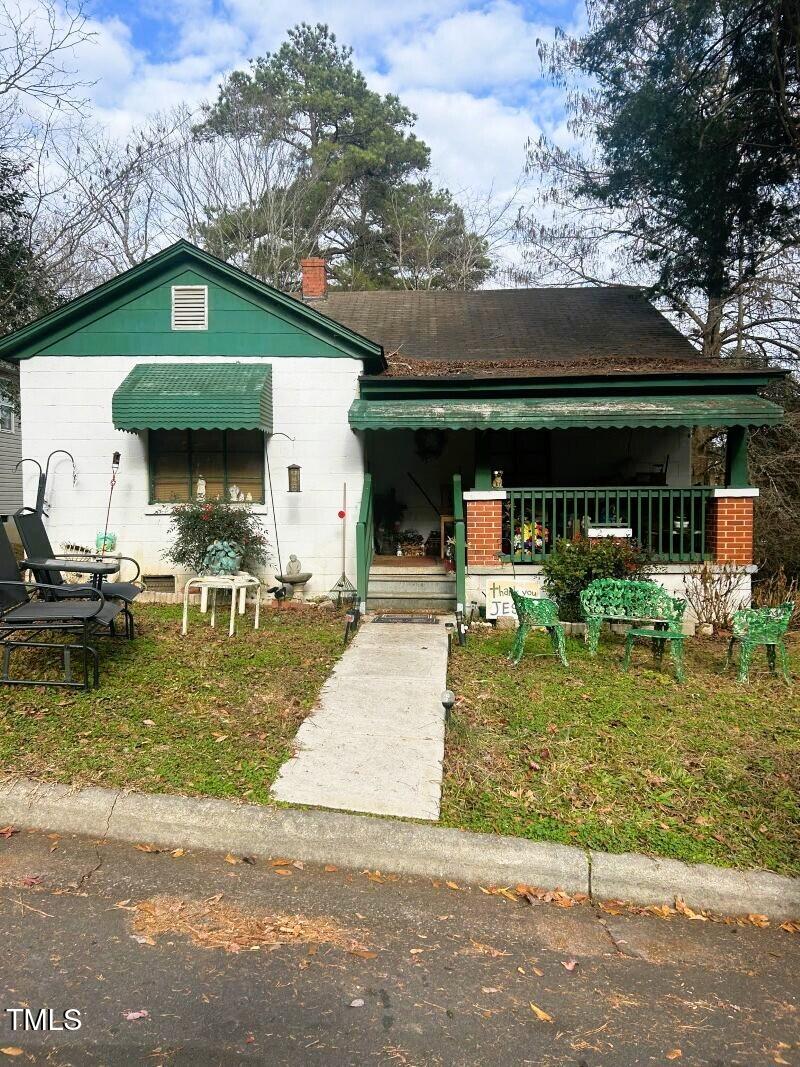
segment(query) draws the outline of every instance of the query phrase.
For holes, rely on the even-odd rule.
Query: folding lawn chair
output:
[[[90,639],[101,634],[105,627],[112,628],[114,620],[125,608],[121,602],[107,601],[99,589],[84,586],[81,598],[53,598],[51,594],[59,588],[40,582],[24,583],[20,574],[20,565],[16,559],[5,530],[0,523],[0,648],[2,652],[2,670],[0,674],[0,684],[19,685],[41,685],[88,689],[99,684],[99,661],[97,652]],[[61,652],[64,678],[56,681],[37,678],[11,678],[11,653],[20,648]],[[82,653],[82,677],[78,680],[73,677],[72,662],[76,652]],[[63,640],[34,640],[49,633],[63,635]],[[32,592],[50,599],[32,599]],[[71,634],[75,640],[65,640]],[[91,676],[89,665],[92,661]]]
[[[51,594],[45,597],[50,600],[85,597],[87,590],[96,589],[101,591],[106,600],[118,600],[122,602],[126,636],[132,639],[134,635],[134,622],[129,606],[142,591],[141,587],[134,583],[141,573],[139,564],[128,556],[115,556],[113,561],[102,557],[79,557],[69,554],[59,555],[54,553],[40,513],[24,507],[13,516],[26,556],[23,564],[33,572],[37,583],[51,587]],[[137,569],[133,582],[105,581],[105,577],[117,574],[121,560],[133,563]],[[92,577],[90,585],[76,585],[65,582],[63,571],[85,574]],[[113,622],[110,630],[114,634]]]

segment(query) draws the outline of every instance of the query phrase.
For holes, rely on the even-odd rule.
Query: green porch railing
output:
[[[369,575],[374,553],[373,492],[371,473],[365,473],[364,477],[359,515],[356,525],[356,551],[357,591],[360,608],[362,612],[366,611],[368,594]]]
[[[453,478],[453,505],[455,550],[454,555],[456,582],[456,591],[457,609],[464,611],[466,600],[466,536],[464,507],[461,474],[456,474]]]
[[[553,550],[557,540],[574,537],[578,532],[585,533],[590,526],[630,528],[634,540],[655,559],[665,562],[695,562],[707,559],[707,507],[714,490],[709,487],[649,487],[508,488],[503,517],[503,553],[520,563],[541,561]]]

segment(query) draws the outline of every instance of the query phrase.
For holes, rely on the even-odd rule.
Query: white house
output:
[[[345,569],[367,607],[397,602],[449,606],[480,596],[487,577],[536,572],[558,538],[603,531],[636,538],[659,560],[665,584],[678,589],[688,567],[703,559],[734,564],[750,582],[754,489],[747,478],[747,428],[781,421],[782,411],[759,394],[775,373],[707,363],[638,290],[623,287],[462,292],[327,292],[323,260],[304,260],[303,300],[281,293],[183,241],[1,341],[0,356],[20,363],[23,454],[43,461],[56,448],[74,456],[76,477],[66,456],[51,467],[48,524],[52,543],[93,545],[104,527],[113,453],[121,455],[109,526],[121,552],[139,559],[146,582],[183,582],[163,557],[170,506],[195,496],[201,476],[207,495],[248,499],[264,523],[273,549],[273,569],[293,552],[313,574],[308,595],[328,592],[342,573],[342,527],[345,523]],[[691,433],[699,425],[728,431],[728,464],[724,486],[697,485],[691,466]],[[37,486],[29,471],[24,502],[33,506]]]

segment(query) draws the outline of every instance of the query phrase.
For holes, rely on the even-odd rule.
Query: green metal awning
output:
[[[269,433],[273,427],[271,366],[267,364],[249,364],[227,361],[223,363],[185,363],[163,362],[136,365],[113,395],[112,408],[114,426],[119,429],[132,431],[146,429],[259,429]]]
[[[355,430],[444,428],[449,429],[541,429],[717,426],[722,427],[779,424],[784,414],[779,406],[755,394],[703,395],[686,395],[644,396],[598,395],[590,396],[465,398],[357,400],[352,403],[349,413],[350,426]]]

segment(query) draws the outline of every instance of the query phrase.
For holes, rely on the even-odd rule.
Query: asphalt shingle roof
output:
[[[425,361],[433,365],[427,373],[436,373],[436,364],[446,364],[449,373],[489,364],[513,366],[540,364],[658,363],[662,365],[698,361],[700,355],[687,339],[650,303],[639,289],[626,287],[489,290],[470,292],[386,291],[330,292],[326,298],[313,303],[316,309],[367,338],[382,344],[391,365],[400,373],[417,372],[413,364],[403,372],[402,360]]]

